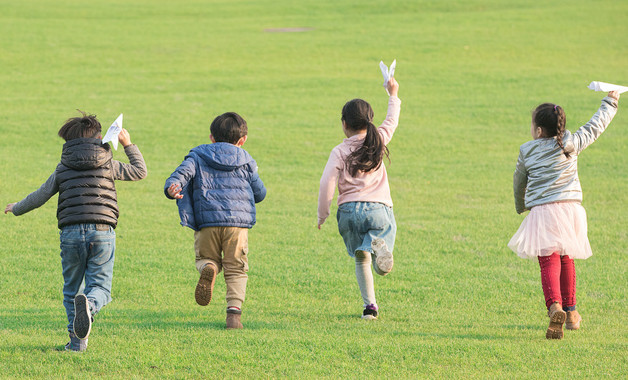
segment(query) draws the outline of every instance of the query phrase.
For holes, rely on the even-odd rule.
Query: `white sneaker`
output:
[[[386,274],[392,271],[393,265],[393,254],[389,250],[384,240],[379,238],[373,240],[371,245],[375,256],[375,260],[377,265],[380,270]]]

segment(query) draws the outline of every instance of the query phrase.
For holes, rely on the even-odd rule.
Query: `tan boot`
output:
[[[207,263],[203,268],[197,285],[195,291],[195,298],[197,303],[202,306],[205,306],[209,304],[211,300],[217,272],[218,272],[216,266],[211,263]]]
[[[562,307],[557,301],[550,306],[550,308],[548,311],[548,315],[550,319],[549,326],[546,333],[546,339],[563,339],[563,324],[566,319],[566,312],[562,310]]]
[[[577,330],[580,328],[580,324],[583,318],[579,315],[578,311],[574,310],[575,311],[567,311],[566,314],[566,321],[565,325],[566,329],[573,330]]]
[[[243,328],[243,324],[241,322],[241,310],[233,309],[227,309],[226,325],[226,329],[241,329]]]

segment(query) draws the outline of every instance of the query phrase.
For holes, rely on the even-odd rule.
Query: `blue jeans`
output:
[[[60,238],[61,258],[64,281],[63,293],[64,297],[63,303],[66,310],[68,321],[68,331],[73,331],[73,322],[75,313],[74,306],[74,298],[81,290],[81,286],[84,282],[83,292],[88,299],[91,313],[95,314],[111,300],[111,291],[114,261],[115,241],[115,232],[112,226],[97,224],[78,224],[63,227],[60,232]]]
[[[355,257],[355,251],[363,251],[373,253],[371,246],[372,241],[378,237],[384,240],[390,252],[393,252],[397,227],[392,208],[381,203],[373,202],[348,202],[338,206],[337,218],[339,231],[345,243],[349,255]]]

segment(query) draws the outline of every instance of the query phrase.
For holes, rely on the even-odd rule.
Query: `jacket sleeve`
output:
[[[318,224],[322,225],[328,217],[330,213],[330,208],[333,198],[340,173],[342,169],[342,160],[337,149],[333,149],[330,155],[320,180],[318,203]]]
[[[44,204],[53,196],[58,192],[58,185],[56,182],[56,172],[53,173],[41,187],[27,196],[22,200],[14,205],[12,213],[17,216],[24,214],[37,208]]]
[[[518,214],[520,214],[526,211],[525,206],[525,193],[527,185],[528,174],[524,164],[523,154],[520,149],[520,152],[517,163],[515,171],[513,177],[513,184],[515,207]]]
[[[251,176],[250,183],[254,196],[255,203],[258,203],[264,200],[266,195],[267,191],[258,173],[258,166],[254,160],[250,165]]]
[[[129,163],[124,163],[119,161],[113,160],[113,174],[115,180],[132,181],[137,181],[145,178],[147,174],[147,168],[143,157],[139,149],[134,143],[123,148],[129,160]]]
[[[605,97],[602,101],[600,108],[598,110],[588,122],[577,130],[573,135],[573,143],[576,154],[578,154],[595,141],[604,131],[611,122],[617,111],[617,100],[610,97]]]
[[[378,129],[378,132],[381,136],[385,146],[389,143],[398,125],[399,119],[401,101],[398,97],[394,96],[389,96],[388,108],[386,118],[383,122]]]
[[[170,176],[165,182],[164,191],[165,196],[170,199],[174,199],[168,193],[168,188],[173,184],[179,184],[184,190],[191,179],[195,176],[196,172],[196,168],[194,158],[188,155],[184,160]]]

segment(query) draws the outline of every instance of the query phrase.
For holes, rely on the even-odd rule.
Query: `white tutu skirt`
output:
[[[557,251],[561,256],[566,255],[573,259],[586,259],[593,255],[587,235],[586,210],[577,202],[556,202],[532,207],[531,211],[525,218],[517,231],[508,243],[508,247],[523,258],[534,258],[540,256],[548,256]]]

